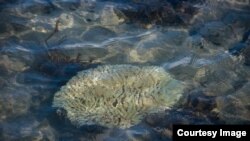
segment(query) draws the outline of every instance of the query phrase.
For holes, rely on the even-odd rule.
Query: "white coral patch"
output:
[[[150,66],[146,66],[142,67],[130,65],[105,65],[92,69],[81,71],[56,93],[54,98],[53,107],[62,108],[67,111],[67,116],[73,124],[78,126],[96,124],[109,127],[114,127],[127,128],[139,123],[142,118],[147,114],[159,111],[163,107],[170,107],[174,105],[180,97],[183,91],[183,84],[178,81],[173,79],[162,67]]]

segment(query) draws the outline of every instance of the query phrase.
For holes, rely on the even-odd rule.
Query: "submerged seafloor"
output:
[[[91,140],[100,141],[131,141],[160,141],[171,140],[171,129],[173,123],[186,124],[250,124],[250,118],[250,13],[248,0],[162,0],[66,0],[62,1],[38,0],[0,0],[0,140],[7,141],[31,140],[36,141],[87,141]],[[187,87],[182,98],[174,107],[163,112],[149,115],[142,120],[139,124],[128,129],[109,128],[101,127],[97,125],[76,127],[72,125],[63,113],[58,113],[52,106],[53,99],[55,92],[79,71],[97,67],[106,64],[130,64],[144,66],[154,65],[162,67],[176,79],[185,83]]]

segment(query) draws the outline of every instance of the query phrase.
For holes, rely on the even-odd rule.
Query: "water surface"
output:
[[[176,1],[168,0],[160,0],[156,1],[150,0],[74,0],[54,1],[46,0],[14,0],[10,1],[2,0],[0,4],[0,130],[0,140],[13,141],[21,140],[78,141],[86,141],[93,140],[97,141],[148,140],[160,141],[171,140],[171,125],[175,123],[186,124],[250,124],[250,75],[249,71],[250,41],[250,20],[249,1],[233,1],[225,0],[215,1],[211,0],[203,1],[193,0],[189,1],[183,0]],[[172,108],[160,113],[149,115],[139,124],[128,129],[108,128],[96,125],[77,127],[73,126],[63,113],[59,113],[52,106],[54,94],[73,76],[79,71],[97,67],[106,64],[129,64],[146,66],[153,65],[164,67],[174,78],[187,84],[187,88],[183,94],[182,99]]]

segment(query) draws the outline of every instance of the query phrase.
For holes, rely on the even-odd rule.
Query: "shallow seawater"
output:
[[[217,2],[210,0],[192,0],[188,1],[184,0],[175,1],[171,0],[68,0],[61,1],[39,0],[0,0],[0,130],[0,140],[13,141],[25,140],[40,141],[90,141],[160,141],[171,140],[172,124],[250,124],[250,28],[250,1],[236,0],[232,1],[224,0]],[[56,108],[52,108],[54,94],[72,77],[82,70],[86,70],[103,65],[116,65],[119,64],[129,64],[141,66],[161,66],[176,79],[186,84],[186,88],[181,99],[171,108],[159,113],[149,114],[138,124],[127,129],[101,127],[97,125],[89,125],[78,127],[74,126],[65,115],[64,111],[59,112]]]

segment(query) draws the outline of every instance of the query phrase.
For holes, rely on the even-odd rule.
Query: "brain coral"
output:
[[[163,68],[154,66],[144,66],[142,67],[130,65],[103,65],[105,66],[100,66],[94,69],[85,70],[80,72],[75,76],[54,95],[53,107],[62,108],[67,111],[67,116],[72,123],[78,126],[85,125],[91,125],[96,124],[109,127],[114,127],[127,128],[139,123],[142,118],[147,114],[159,111],[161,109],[172,106],[181,96],[183,89],[183,84],[178,81],[171,78],[171,77]]]

